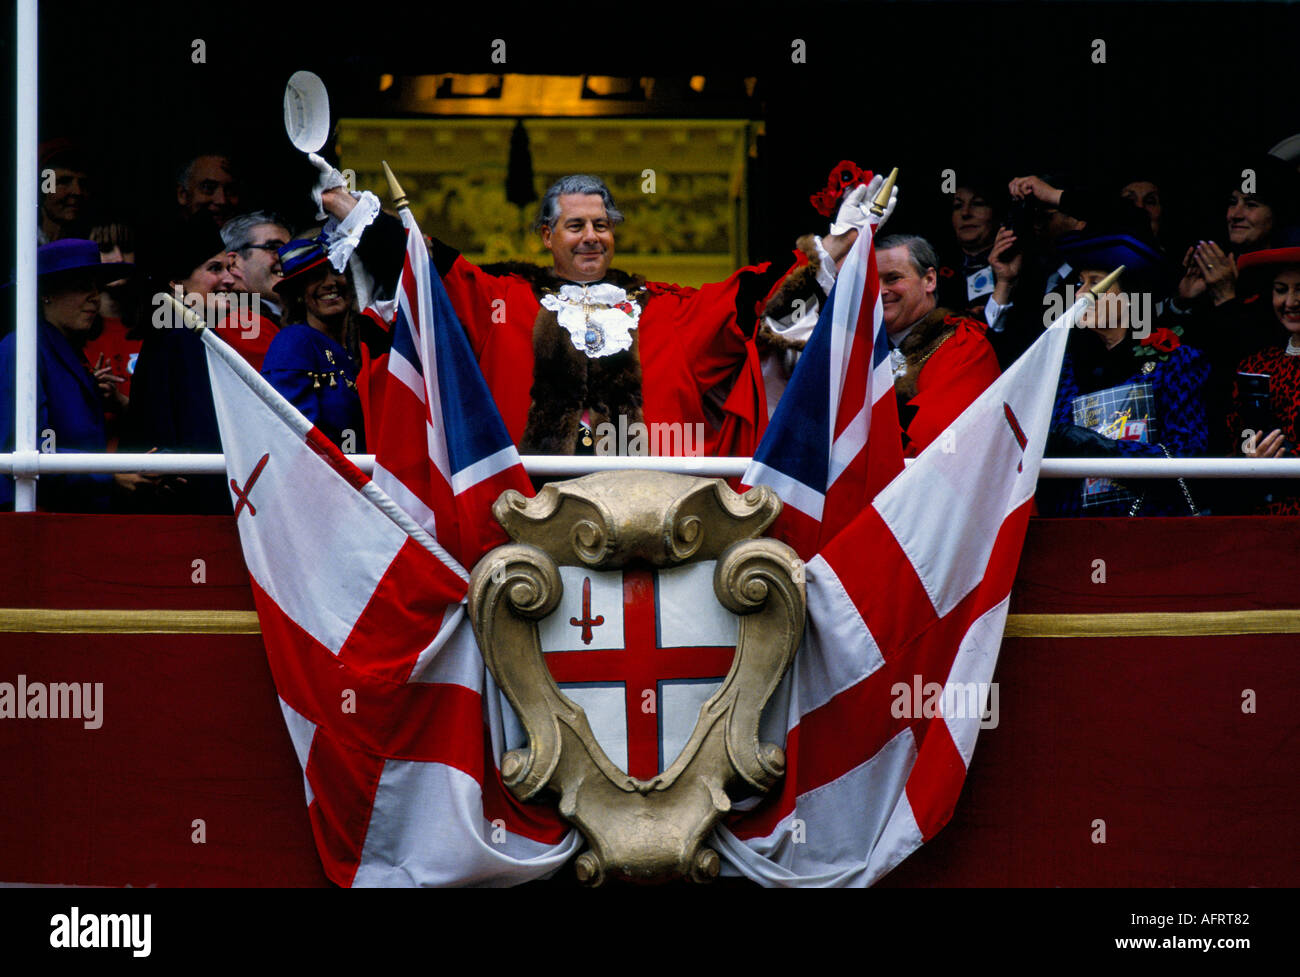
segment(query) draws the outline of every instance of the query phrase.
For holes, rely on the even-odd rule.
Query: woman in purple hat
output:
[[[330,439],[346,453],[365,453],[364,416],[357,387],[359,361],[353,291],[346,274],[334,271],[318,240],[295,240],[279,250],[285,275],[275,288],[285,301],[284,322],[289,323],[278,332],[267,351],[261,371],[268,381]]]
[[[100,291],[106,282],[122,278],[133,266],[121,262],[101,263],[99,247],[93,241],[67,238],[42,246],[38,251],[38,284],[41,320],[38,327],[37,388],[37,447],[43,451],[106,452],[105,401],[113,397],[119,379],[106,369],[92,370],[85,361],[83,348],[98,315]],[[38,483],[38,506],[46,511],[108,511],[114,486],[129,492],[155,480],[155,476],[89,474],[42,477]],[[15,335],[0,342],[0,438],[5,452],[14,450]],[[13,502],[13,481],[0,478],[0,508],[10,508]]]

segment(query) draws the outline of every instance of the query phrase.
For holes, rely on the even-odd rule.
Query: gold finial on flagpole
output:
[[[405,194],[386,160],[381,163],[389,187],[391,196],[393,197],[394,207],[399,210],[408,207],[409,202]]]
[[[1120,265],[1103,279],[1090,289],[1093,298],[1097,299],[1108,290],[1119,278],[1125,269],[1125,265]]]
[[[898,167],[894,167],[872,202],[870,209],[873,215],[879,217],[883,216],[885,208],[888,204],[899,173]]]

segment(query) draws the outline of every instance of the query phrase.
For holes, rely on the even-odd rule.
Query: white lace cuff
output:
[[[326,224],[322,233],[326,240],[327,251],[332,267],[338,272],[343,272],[360,240],[362,233],[375,220],[381,209],[379,200],[372,191],[351,194],[358,203],[341,223],[332,217]]]
[[[817,274],[817,281],[824,292],[828,293],[836,280],[837,270],[836,263],[824,247],[822,236],[813,236],[813,242],[819,261],[819,268]]]

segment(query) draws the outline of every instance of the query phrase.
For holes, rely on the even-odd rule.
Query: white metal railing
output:
[[[16,13],[15,50],[16,54],[14,95],[16,128],[14,177],[15,303],[15,353],[16,367],[15,454],[35,452],[37,425],[37,333],[38,309],[36,285],[39,199],[38,150],[38,16],[36,0],[19,0]],[[36,484],[34,478],[19,478],[15,484],[15,510],[30,511],[35,508]]]
[[[1048,458],[1043,461],[1039,477],[1057,479],[1088,477],[1171,479],[1175,478],[1236,479],[1300,478],[1300,459],[1128,459]],[[225,474],[223,454],[189,454],[127,453],[116,454],[42,453],[32,451],[23,456],[16,453],[0,454],[0,475],[78,474],[101,473]],[[645,469],[703,476],[734,477],[742,475],[751,459],[739,457],[613,457],[525,455],[522,460],[529,475],[545,477],[576,476],[598,471]],[[350,459],[367,474],[373,472],[374,455],[350,455]]]

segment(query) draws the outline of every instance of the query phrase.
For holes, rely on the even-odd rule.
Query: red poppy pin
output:
[[[849,160],[842,160],[830,172],[826,188],[810,196],[810,201],[815,209],[824,217],[833,218],[838,209],[842,197],[850,188],[867,183],[874,177],[872,171],[864,170]]]
[[[1176,326],[1172,328],[1162,328],[1154,330],[1148,335],[1140,340],[1139,344],[1134,351],[1136,356],[1157,356],[1161,362],[1167,361],[1169,355],[1183,345],[1181,342],[1182,326]]]

